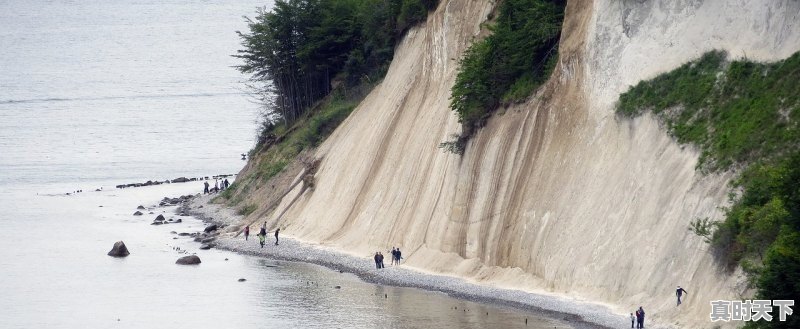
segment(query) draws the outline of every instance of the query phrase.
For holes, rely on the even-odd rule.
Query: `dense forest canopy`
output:
[[[443,143],[439,146],[448,151],[459,154],[463,152],[467,141],[499,107],[524,100],[548,78],[554,67],[557,59],[559,42],[566,1],[558,0],[505,0],[499,5],[497,19],[489,28],[492,34],[484,39],[476,42],[466,51],[460,62],[460,68],[452,91],[450,108],[457,113],[462,127],[461,134],[454,136],[456,140]]]
[[[254,19],[247,19],[249,31],[238,33],[242,41],[242,48],[235,56],[243,60],[243,64],[237,67],[240,71],[250,76],[267,107],[262,134],[276,124],[290,124],[294,122],[317,102],[339,86],[343,88],[351,87],[368,80],[378,79],[383,76],[394,53],[394,47],[402,34],[410,27],[426,18],[429,11],[437,5],[437,0],[278,0],[271,10],[260,9]]]

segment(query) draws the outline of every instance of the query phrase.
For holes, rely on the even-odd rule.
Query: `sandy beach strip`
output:
[[[274,235],[268,234],[264,248],[260,247],[257,236],[258,227],[251,227],[250,239],[246,242],[243,235],[235,237],[235,232],[221,233],[214,243],[216,248],[244,254],[273,259],[317,264],[341,272],[352,273],[364,281],[375,284],[417,288],[432,291],[438,291],[458,298],[481,303],[508,306],[566,322],[576,328],[622,328],[630,321],[625,317],[614,313],[602,306],[555,296],[543,295],[517,290],[499,288],[468,282],[462,278],[422,273],[406,267],[388,265],[389,261],[388,256],[385,262],[387,266],[383,269],[376,269],[374,260],[370,257],[358,257],[326,247],[318,246],[296,240],[282,233],[280,237],[280,245],[274,245]],[[212,196],[203,196],[195,198],[179,210],[207,222],[220,225],[238,225],[243,218],[233,210],[217,204],[208,203]],[[649,328],[660,328],[661,326],[649,324]]]

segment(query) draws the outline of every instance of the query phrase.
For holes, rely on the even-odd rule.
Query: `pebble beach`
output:
[[[236,235],[243,219],[234,210],[218,204],[210,203],[211,194],[194,198],[178,210],[212,224],[218,224],[221,232],[214,241],[214,247],[239,253],[278,260],[317,264],[340,272],[354,274],[363,281],[376,284],[415,288],[445,293],[454,297],[481,303],[501,305],[521,309],[564,321],[576,328],[615,328],[624,327],[628,321],[626,317],[612,312],[604,306],[588,303],[567,298],[488,286],[469,282],[462,278],[424,273],[402,265],[394,266],[387,263],[385,269],[377,269],[372,257],[358,257],[327,247],[315,245],[293,239],[290,232],[281,232],[279,245],[274,245],[274,236],[269,232],[266,245],[261,249],[256,236],[257,228],[251,228],[251,238],[246,241],[243,235]],[[657,324],[649,328],[660,328]]]

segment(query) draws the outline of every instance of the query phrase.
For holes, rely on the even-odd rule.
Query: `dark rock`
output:
[[[151,225],[161,225],[164,223],[162,222],[155,222],[151,223]]]
[[[182,218],[181,220],[180,218],[176,220],[175,223],[182,223]]]
[[[144,214],[143,213],[139,211],[137,211],[132,215],[136,216],[140,216]]]
[[[247,280],[245,278],[242,278],[238,279],[238,282],[244,282]]]
[[[209,233],[218,229],[218,226],[216,224],[212,224],[204,229],[204,232]]]
[[[173,234],[177,234],[177,232],[176,231],[172,231],[169,233]]]
[[[199,205],[201,206],[198,206],[198,208],[203,208],[203,205]]]
[[[215,241],[216,237],[207,237],[209,238],[205,238],[200,241],[202,243],[209,243]]]
[[[192,256],[186,256],[179,258],[176,262],[176,264],[187,265],[191,265],[198,264],[202,263],[199,257],[195,255],[190,255]]]
[[[149,211],[149,214],[153,214],[155,213],[151,211],[150,213]]]
[[[145,207],[141,205],[140,205],[136,208],[140,210],[146,209],[145,208]]]
[[[207,250],[212,248],[214,246],[211,244],[202,244],[200,248],[199,249],[203,250]]]
[[[341,286],[338,285],[333,288],[337,289],[341,289]]]
[[[153,220],[156,221],[162,221],[162,223],[165,219],[166,218],[162,215],[160,214]]]
[[[188,236],[192,235],[190,233],[182,232],[183,233],[178,233],[179,236]]]
[[[111,250],[112,251],[109,251],[107,255],[114,257],[125,257],[129,255],[130,254],[128,250],[123,241],[117,241],[113,246]]]
[[[170,182],[173,183],[181,183],[191,181],[188,178],[184,177],[181,177],[174,179]]]
[[[177,237],[173,237],[173,239],[179,239]]]

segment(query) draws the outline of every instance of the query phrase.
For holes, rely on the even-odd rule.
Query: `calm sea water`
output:
[[[253,14],[256,7],[270,4],[260,1],[206,0],[71,1],[59,0],[0,1],[0,224],[0,328],[524,328],[524,318],[535,318],[526,312],[466,302],[437,293],[367,284],[351,276],[306,264],[273,261],[216,250],[198,250],[198,244],[172,233],[202,230],[200,221],[184,217],[184,223],[159,226],[147,225],[154,215],[130,216],[138,205],[152,206],[162,197],[200,192],[202,185],[198,182],[118,190],[112,186],[129,182],[234,173],[244,164],[239,155],[252,147],[258,108],[245,93],[242,78],[233,68],[238,41],[234,31],[247,28],[241,16]],[[133,254],[122,260],[104,255],[117,240],[124,240]],[[198,266],[180,266],[173,264],[182,254],[179,249],[199,254],[204,262]],[[547,320],[532,320],[527,328],[564,326]],[[152,211],[176,218],[171,209],[156,208]],[[453,306],[472,310],[468,313],[452,310]],[[65,195],[79,189],[86,192]]]

